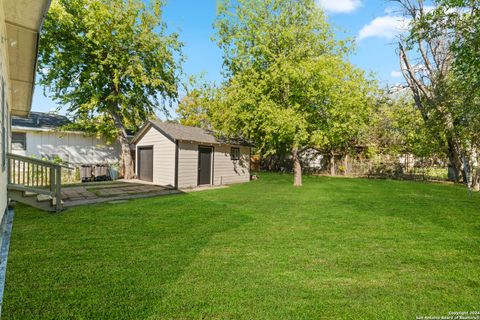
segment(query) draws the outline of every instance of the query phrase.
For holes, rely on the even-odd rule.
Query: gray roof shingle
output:
[[[31,112],[29,118],[24,118],[13,116],[12,119],[12,126],[15,127],[27,128],[49,130],[53,130],[73,123],[65,116],[51,113],[35,112]],[[135,133],[132,131],[127,129],[127,136],[131,137]],[[75,129],[76,132],[83,131],[80,127],[79,129]],[[73,129],[63,129],[66,131],[69,131]]]
[[[66,116],[51,113],[35,112],[31,112],[29,118],[23,118],[12,116],[12,126],[17,127],[35,128],[42,129],[55,129],[60,127],[72,123]]]
[[[196,127],[186,126],[179,124],[174,123],[151,120],[150,122],[152,126],[161,132],[168,137],[173,140],[188,141],[192,141],[201,143],[216,144],[225,144],[238,145],[251,146],[251,144],[246,141],[242,139],[227,139],[223,137],[216,135],[214,131],[200,128]]]

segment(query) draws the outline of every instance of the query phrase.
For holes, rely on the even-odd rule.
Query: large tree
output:
[[[230,136],[242,136],[256,143],[259,152],[265,155],[290,153],[293,163],[295,186],[301,186],[301,152],[309,147],[322,148],[337,148],[356,136],[359,125],[366,121],[371,83],[365,80],[363,72],[350,65],[345,58],[350,49],[343,41],[336,41],[322,11],[314,0],[238,0],[233,4],[226,0],[219,3],[218,15],[215,25],[217,42],[223,52],[226,81],[221,87],[216,102],[212,104],[209,110],[213,127]]]
[[[410,22],[410,33],[399,42],[399,49],[401,68],[407,83],[410,88],[417,107],[421,114],[426,125],[439,144],[444,147],[449,160],[451,180],[467,182],[466,160],[466,138],[468,141],[468,134],[466,130],[468,121],[465,102],[473,97],[466,94],[462,87],[466,86],[466,79],[459,81],[454,71],[457,58],[454,53],[454,46],[459,37],[459,29],[455,26],[448,24],[446,19],[435,17],[430,7],[426,6],[423,0],[412,1],[408,0],[396,0],[404,10],[406,17]]]
[[[454,109],[459,119],[457,127],[458,134],[461,138],[467,164],[466,168],[475,170],[467,170],[469,179],[476,190],[480,190],[480,173],[478,169],[480,142],[480,98],[480,36],[480,3],[476,0],[437,0],[435,9],[427,14],[424,23],[425,27],[432,32],[446,32],[451,39],[450,52],[453,62],[450,83],[454,94],[450,102]]]
[[[181,45],[176,34],[167,34],[166,26],[162,19],[162,9],[163,1],[152,0],[148,6],[140,0],[54,0],[44,25],[39,53],[38,68],[40,75],[40,84],[44,85],[52,95],[53,99],[63,104],[78,125],[119,142],[122,150],[121,174],[126,178],[132,178],[134,174],[127,133],[127,129],[135,129],[159,109],[166,111],[167,103],[177,98],[177,91],[181,58]]]

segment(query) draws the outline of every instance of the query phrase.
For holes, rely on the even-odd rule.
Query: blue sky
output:
[[[341,38],[348,37],[355,38],[357,43],[356,53],[350,57],[351,62],[364,70],[374,72],[380,83],[394,85],[403,81],[398,72],[399,68],[398,56],[395,52],[395,37],[404,24],[404,20],[397,16],[391,1],[385,0],[317,0],[318,4],[323,7],[327,14],[329,21],[336,29],[337,36]],[[184,73],[188,75],[206,73],[206,79],[219,82],[221,78],[222,59],[220,49],[210,40],[213,33],[212,25],[216,14],[216,0],[168,0],[164,10],[164,18],[170,30],[180,34],[180,38],[185,44],[183,51],[187,59],[183,66]],[[52,111],[56,106],[54,102],[43,95],[43,88],[37,86],[34,95],[32,107],[32,111]]]

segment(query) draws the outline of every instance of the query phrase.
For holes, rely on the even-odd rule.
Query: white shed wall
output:
[[[153,184],[168,185],[175,186],[175,159],[176,145],[156,129],[151,127],[137,143],[136,145],[137,149],[137,154],[136,159],[138,159],[138,147],[147,146],[153,146]]]
[[[32,156],[40,158],[50,158],[55,155],[59,156],[64,160],[74,165],[89,164],[111,164],[119,161],[120,149],[119,144],[108,145],[105,138],[98,138],[94,136],[87,136],[80,133],[52,132],[30,131],[21,130],[13,128],[13,132],[26,132],[26,150],[12,150],[13,153],[26,156]]]

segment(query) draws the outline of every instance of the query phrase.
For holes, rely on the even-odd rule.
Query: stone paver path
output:
[[[66,207],[87,204],[102,202],[113,201],[123,199],[129,199],[175,193],[180,192],[168,187],[161,186],[150,184],[123,182],[113,181],[115,182],[89,183],[85,183],[81,185],[65,186],[62,189],[62,199]]]

